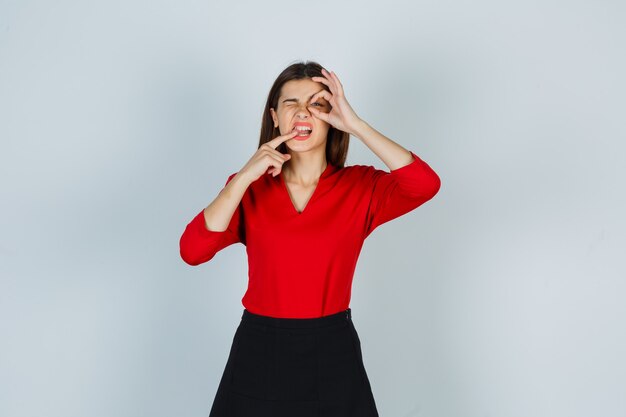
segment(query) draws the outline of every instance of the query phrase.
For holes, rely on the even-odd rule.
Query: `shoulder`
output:
[[[354,174],[360,174],[376,168],[370,165],[356,164],[352,164],[354,165],[348,165],[341,168],[341,170],[345,172],[345,173]]]
[[[362,180],[372,180],[376,178],[381,175],[386,174],[386,172],[375,167],[371,165],[357,164],[346,166],[341,169],[341,170],[347,178]]]
[[[369,192],[386,172],[376,169],[373,165],[355,164],[342,167],[336,172],[337,176],[336,183],[342,191],[348,193],[359,192]]]

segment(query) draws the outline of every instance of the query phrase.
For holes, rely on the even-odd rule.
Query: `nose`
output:
[[[308,108],[308,103],[307,105],[306,103],[299,106],[296,112],[296,115],[299,117],[308,116],[306,117],[310,116],[310,111]]]

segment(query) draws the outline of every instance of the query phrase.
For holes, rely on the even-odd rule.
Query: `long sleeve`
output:
[[[190,265],[198,265],[206,262],[212,259],[217,252],[230,245],[240,242],[246,245],[243,213],[240,203],[237,207],[226,230],[222,231],[212,231],[206,228],[204,216],[204,209],[199,212],[187,225],[180,239],[180,255],[183,260]],[[224,187],[225,187],[237,173],[233,173],[228,178]]]
[[[410,151],[414,159],[410,164],[388,172],[369,166],[367,178],[372,186],[371,197],[368,209],[365,234],[366,237],[378,226],[413,210],[435,196],[439,191],[441,184],[440,178],[431,167],[417,156],[414,152]]]

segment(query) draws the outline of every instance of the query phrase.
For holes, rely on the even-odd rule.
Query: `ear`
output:
[[[274,123],[274,127],[278,127],[278,119],[276,113],[273,108],[270,108],[270,113],[272,117]]]

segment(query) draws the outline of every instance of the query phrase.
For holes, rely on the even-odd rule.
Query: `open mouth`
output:
[[[298,132],[297,136],[295,137],[307,137],[311,135],[312,131],[313,130],[309,127],[305,126],[297,126],[292,130],[297,130]]]

